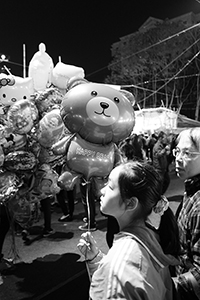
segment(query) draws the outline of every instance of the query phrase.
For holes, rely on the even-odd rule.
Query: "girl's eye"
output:
[[[110,185],[107,186],[112,190],[113,190],[113,187]]]

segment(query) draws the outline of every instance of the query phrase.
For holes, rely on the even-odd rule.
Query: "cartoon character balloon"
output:
[[[52,58],[46,53],[46,47],[44,43],[40,43],[39,46],[39,51],[35,53],[31,60],[29,64],[29,72],[28,70],[29,77],[33,78],[34,85],[34,89],[37,91],[41,91],[47,88],[51,83],[51,73],[54,66]]]
[[[37,124],[38,116],[38,111],[35,105],[35,104],[28,100],[19,100],[18,102],[12,105],[9,109],[7,113],[7,118],[9,126],[13,127],[13,132],[16,133],[21,134],[25,134],[29,132],[33,127],[36,122]]]
[[[135,121],[134,112],[132,105],[123,92],[102,84],[92,83],[87,82],[76,85],[75,82],[69,82],[69,86],[73,86],[66,94],[61,105],[61,115],[65,125],[72,134],[70,139],[61,140],[52,147],[54,153],[66,155],[66,164],[63,169],[63,173],[59,178],[59,184],[66,189],[70,189],[77,182],[77,178],[82,176],[87,180],[93,177],[103,177],[108,176],[115,163],[118,150],[116,144],[128,136],[132,132]]]
[[[7,112],[10,106],[14,104],[18,101],[24,99],[29,99],[32,94],[34,93],[33,82],[32,78],[28,77],[27,78],[23,78],[12,75],[8,75],[1,73],[0,76],[0,115],[1,119],[2,117],[6,118]]]

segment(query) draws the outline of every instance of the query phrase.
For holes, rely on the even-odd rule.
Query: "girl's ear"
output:
[[[138,202],[139,202],[137,197],[132,197],[126,200],[126,209],[129,210],[133,210],[138,206]]]

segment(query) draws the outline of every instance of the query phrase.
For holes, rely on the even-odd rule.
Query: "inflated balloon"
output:
[[[72,140],[68,148],[66,155],[67,164],[69,168],[77,173],[82,174],[85,178],[89,178],[93,176],[102,177],[109,174],[113,167],[115,156],[115,146],[112,142],[107,145],[103,146],[101,144],[97,144],[89,143],[83,139],[77,134]]]
[[[7,75],[1,72],[0,77],[0,103],[1,105],[0,110],[0,114],[2,114],[5,109],[4,107],[10,106],[22,99],[29,99],[32,94],[34,93],[33,82],[32,78],[29,77],[25,78],[20,77],[12,75]]]
[[[62,119],[60,115],[60,110],[58,109],[53,109],[53,110],[45,114],[43,118],[39,121],[39,125],[37,131],[37,137],[38,141],[43,147],[48,148],[49,148],[58,141],[63,134],[64,130],[64,125]]]
[[[73,139],[75,137],[75,133],[74,135],[68,134],[66,134],[65,137],[64,137],[58,142],[54,144],[51,148],[52,153],[56,153],[56,155],[61,155],[61,156],[66,154],[68,150],[70,143]]]
[[[7,202],[7,201],[12,199],[17,193],[19,189],[19,188],[22,184],[22,182],[16,174],[7,171],[5,172],[0,172],[0,202]]]
[[[52,148],[53,152],[65,155],[66,161],[62,168],[61,175],[58,180],[58,184],[61,188],[69,190],[73,188],[76,183],[81,180],[85,181],[88,224],[88,231],[91,224],[91,215],[94,210],[94,206],[90,200],[93,196],[94,189],[98,198],[99,189],[105,185],[109,174],[116,164],[122,160],[119,150],[116,144],[131,134],[135,123],[135,119],[133,107],[126,94],[118,89],[102,84],[90,83],[85,81],[81,78],[77,79],[71,78],[68,83],[67,91],[61,104],[61,116],[66,127],[72,134],[71,138],[58,141]]]
[[[118,90],[102,84],[90,83],[81,79],[77,80],[69,80],[69,89],[64,98],[61,105],[61,114],[64,123],[68,130],[74,134],[69,138],[65,137],[52,146],[54,154],[65,155],[66,159],[66,163],[63,167],[62,173],[57,183],[64,188],[68,189],[73,186],[75,181],[81,176],[88,180],[91,178],[98,177],[104,178],[108,176],[113,167],[120,158],[119,151],[115,143],[117,143],[125,138],[132,132],[135,121],[134,112],[132,105],[125,95]],[[70,180],[74,182],[70,186]]]
[[[69,90],[64,97],[61,107],[61,115],[66,127],[73,133],[79,133],[80,136],[89,142],[105,145],[111,142],[117,143],[127,137],[132,131],[135,121],[134,112],[130,102],[124,94],[117,90],[103,84],[89,83],[84,83],[76,86]]]
[[[36,157],[35,156],[32,152],[22,151],[24,150],[21,150],[17,151],[11,152],[6,155],[4,159],[4,166],[7,170],[15,172],[30,171],[34,169],[38,162]]]
[[[9,147],[13,140],[13,137],[11,137],[12,133],[12,129],[4,125],[0,124],[0,145],[4,148],[2,149],[6,149],[3,147]]]
[[[80,177],[81,179],[82,175],[83,174],[79,174],[73,173],[69,171],[65,171],[65,167],[63,170],[63,172],[60,176],[58,180],[58,186],[62,189],[69,190],[67,191],[73,190],[77,183]]]
[[[0,167],[2,167],[4,163],[4,159],[5,157],[4,152],[2,146],[0,146]]]
[[[40,43],[39,46],[39,51],[35,53],[30,62],[29,65],[28,75],[33,79],[34,87],[35,91],[41,91],[46,89],[51,83],[51,73],[54,66],[52,58],[46,53],[46,47],[44,43]]]
[[[34,94],[32,98],[38,110],[40,115],[43,116],[44,114],[45,113],[50,111],[55,107],[61,108],[60,107],[61,103],[63,99],[63,94],[58,91],[58,89],[54,88],[48,88],[43,91],[42,91],[35,93]]]
[[[48,164],[53,168],[57,166],[55,165],[62,165],[64,163],[65,159],[64,155],[62,154],[58,154],[53,152],[51,148],[47,148],[43,147],[40,144],[40,151],[38,157],[39,163],[42,164]]]
[[[27,100],[19,100],[19,101],[11,106],[8,111],[7,115],[7,119],[10,126],[12,126],[13,130],[14,133],[23,134],[29,133],[37,121],[38,119],[38,111],[35,105],[31,101]]]
[[[57,185],[58,177],[59,177],[57,173],[47,164],[42,164],[35,173],[36,178],[35,181],[34,185],[30,192],[30,200],[33,201],[39,201],[48,197],[55,196],[60,190],[59,186]]]
[[[51,82],[57,87],[61,89],[66,89],[68,83],[71,78],[84,78],[85,75],[84,70],[83,68],[72,65],[65,64],[61,62],[58,62],[52,71]]]
[[[7,154],[14,151],[19,150],[23,150],[25,148],[27,141],[27,137],[26,135],[22,135],[13,133],[12,133],[5,135],[5,136],[3,141],[0,140],[3,148],[4,153]]]

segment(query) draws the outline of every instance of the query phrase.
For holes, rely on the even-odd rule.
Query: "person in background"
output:
[[[133,144],[132,146],[132,141],[131,137],[129,137],[127,138],[120,143],[118,147],[122,156],[125,160],[131,160],[133,157],[134,153]]]
[[[200,128],[185,129],[178,135],[176,147],[173,151],[175,158],[175,169],[178,177],[184,181],[185,189],[183,198],[177,210],[177,219],[179,228],[181,251],[180,257],[181,265],[177,266],[174,280],[181,299],[191,299],[193,300],[200,299]]]
[[[149,137],[147,141],[147,145],[148,151],[147,149],[148,154],[147,156],[149,161],[152,163],[153,159],[153,148],[157,141],[157,135],[154,133],[152,133]]]
[[[143,155],[143,160],[147,160],[148,158],[148,141],[149,135],[146,131],[145,133],[142,133],[138,134],[138,141],[140,144],[142,149]]]
[[[85,216],[83,219],[84,223],[84,224],[79,226],[79,229],[83,231],[88,231],[86,230],[95,231],[97,230],[97,224],[95,219],[96,213],[96,208],[95,204],[98,198],[96,191],[97,192],[95,181],[95,180],[92,176],[88,182],[83,178],[81,178],[80,183],[81,200],[84,208]]]
[[[76,191],[76,186],[72,189],[74,190],[69,190],[61,189],[59,193],[57,194],[56,195],[57,202],[59,205],[62,211],[62,215],[63,214],[58,220],[60,222],[71,222],[73,219],[74,207],[75,203]],[[61,175],[62,170],[62,166],[61,165],[57,165],[55,169],[58,174]]]
[[[132,160],[138,160],[142,161],[145,160],[145,156],[146,156],[144,148],[143,139],[141,139],[141,136],[136,134],[133,134],[131,138],[132,145],[133,149],[133,155]]]
[[[44,222],[44,226],[42,234],[44,238],[54,233],[54,229],[51,228],[51,207],[52,197],[47,197],[47,198],[40,200],[41,208],[42,214],[43,212]]]
[[[176,146],[176,140],[178,136],[178,134],[172,133],[168,136],[168,137],[170,141],[169,144],[169,152],[167,157],[168,161],[168,165],[172,164],[173,163],[174,165],[175,159],[175,158],[173,154],[173,150]]]
[[[158,138],[153,148],[153,159],[152,163],[155,168],[159,174],[161,178],[162,182],[162,193],[163,195],[166,191],[170,183],[169,169],[168,160],[167,155],[168,157],[169,150],[167,134],[165,132],[161,131],[158,134]]]
[[[91,278],[90,293],[90,299],[136,299],[156,300],[173,299],[173,282],[169,270],[169,265],[176,265],[179,263],[176,257],[179,252],[179,242],[178,229],[176,221],[167,199],[161,195],[161,184],[160,177],[152,165],[148,163],[133,161],[132,160],[115,167],[110,173],[108,183],[101,191],[100,204],[100,208],[103,213],[114,216],[117,220],[121,231],[116,235],[113,245],[105,256],[99,249],[90,231],[83,234],[82,235],[77,246],[85,258]]]
[[[11,221],[11,217],[7,206],[6,203],[0,201],[0,274],[3,273],[4,275],[7,270],[12,271],[14,268],[13,260],[8,258],[4,258],[4,256],[3,252],[2,252],[5,239],[8,232],[10,228]]]
[[[43,213],[44,219],[44,223],[43,234],[42,232],[43,237],[46,237],[54,233],[54,231],[51,227],[51,202],[53,201],[53,197],[50,193],[50,195],[40,201],[41,206],[41,210]],[[46,195],[48,195],[50,188],[52,184],[52,180],[51,179],[43,178],[41,182],[42,182],[41,187],[41,191],[42,193],[46,193]]]
[[[119,149],[122,156],[125,160],[144,160],[144,154],[145,156],[143,149],[143,143],[141,139],[138,135],[134,133],[129,137],[127,138],[119,145]]]
[[[63,214],[58,220],[60,222],[71,222],[73,219],[74,207],[75,189],[76,191],[75,187],[74,189],[69,191],[62,189],[60,191],[56,196],[57,197],[57,201],[61,209]]]

